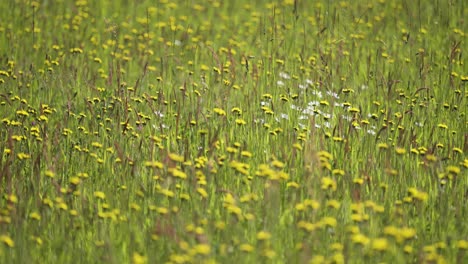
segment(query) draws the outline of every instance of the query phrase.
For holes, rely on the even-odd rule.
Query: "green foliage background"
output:
[[[299,0],[269,1],[28,1],[19,0],[3,2],[0,23],[0,263],[369,263],[386,262],[409,263],[466,263],[468,244],[468,199],[467,88],[466,46],[468,7],[466,1],[303,1]]]

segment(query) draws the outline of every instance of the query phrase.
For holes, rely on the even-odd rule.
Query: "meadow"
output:
[[[405,1],[391,0],[369,1],[294,0],[260,1],[183,0],[93,1],[39,1],[13,0],[3,3],[0,18],[0,263],[415,263],[468,263],[468,172],[467,65],[468,3],[464,1]]]

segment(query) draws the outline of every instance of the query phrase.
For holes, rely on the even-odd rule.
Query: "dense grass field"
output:
[[[133,1],[42,1],[10,0],[2,4],[0,26],[0,263],[468,263],[468,174],[467,67],[468,5],[467,1],[405,1],[391,0],[369,1],[294,0],[260,1],[183,0]]]

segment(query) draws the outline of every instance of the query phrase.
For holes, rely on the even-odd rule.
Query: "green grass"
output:
[[[465,1],[357,1],[215,1],[74,1],[35,2],[20,0],[3,3],[0,21],[0,263],[408,263],[468,263],[468,174],[467,85],[466,46],[468,7]]]

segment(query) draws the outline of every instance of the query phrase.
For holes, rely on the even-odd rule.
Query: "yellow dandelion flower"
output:
[[[353,178],[353,183],[354,183],[358,185],[362,185],[364,183],[364,179],[360,178],[355,178],[354,180]]]
[[[456,152],[460,154],[463,154],[463,150],[460,148],[455,147],[452,149],[454,153],[455,152]]]
[[[210,245],[206,244],[197,244],[199,245],[195,245],[194,249],[197,254],[202,255],[209,255],[211,253],[211,249]]]
[[[139,205],[135,203],[131,203],[130,206],[131,209],[135,211],[140,211],[141,209],[141,207]]]
[[[337,187],[337,186],[336,182],[332,179],[328,177],[323,177],[321,180],[322,185],[321,186],[322,189],[325,190],[330,190],[335,191]]]
[[[303,202],[305,206],[309,207],[315,210],[319,209],[320,207],[320,203],[318,201],[310,199],[305,199]]]
[[[456,246],[457,248],[465,250],[468,250],[468,241],[466,240],[459,240],[458,242],[457,240]]]
[[[380,149],[388,149],[388,144],[384,143],[380,143],[376,146]]]
[[[345,171],[340,169],[334,169],[333,171],[332,169],[332,174],[335,175],[339,175],[343,176],[345,175]]]
[[[184,157],[174,153],[169,153],[169,158],[173,161],[178,162],[182,162],[184,161]]]
[[[315,224],[308,222],[304,221],[300,221],[297,223],[297,227],[306,230],[304,231],[312,232],[318,228],[319,226]]]
[[[145,167],[149,167],[163,169],[163,164],[161,162],[157,161],[145,161],[144,164]]]
[[[351,238],[352,241],[357,244],[366,245],[370,243],[370,239],[364,235],[360,233],[356,234],[354,234]]]
[[[78,216],[78,211],[74,209],[73,209],[69,211],[70,215],[73,216]]]
[[[146,264],[148,261],[147,257],[139,254],[140,253],[135,252],[133,253],[132,262],[134,264]]]
[[[9,202],[14,204],[18,203],[18,197],[14,194],[12,194],[8,196],[7,199]]]
[[[227,147],[226,150],[228,153],[237,153],[238,151],[239,150],[233,147]]]
[[[205,189],[201,188],[197,188],[197,192],[203,197],[201,198],[207,198],[208,196],[208,194]]]
[[[239,217],[243,216],[242,215],[242,209],[240,207],[233,205],[228,205],[227,208],[228,212],[231,213],[232,213],[238,216]]]
[[[336,227],[337,225],[337,220],[335,218],[331,217],[325,217],[319,222],[325,226],[330,227]]]
[[[333,160],[333,157],[329,152],[325,151],[320,151],[319,153],[318,151],[318,156],[321,158],[325,158],[327,160]]]
[[[235,120],[235,121],[237,125],[241,126],[247,124],[247,122],[243,119],[239,119],[241,118]]]
[[[164,215],[168,213],[169,211],[167,208],[163,207],[157,207],[156,210],[158,213]]]
[[[352,107],[348,109],[349,112],[354,113],[359,113],[360,112],[359,108],[353,107]]]
[[[449,127],[445,124],[441,123],[437,125],[437,126],[442,129],[446,129]]]
[[[298,203],[295,205],[295,209],[298,211],[305,211],[307,207],[306,206],[304,203]]]
[[[327,201],[326,206],[329,207],[336,209],[339,209],[341,204],[340,203],[339,201],[332,199],[334,200],[331,200]]]
[[[359,226],[348,226],[346,229],[346,231],[352,234],[358,234],[360,231]]]
[[[330,248],[333,250],[338,251],[342,251],[344,248],[343,244],[339,243],[334,243],[330,245]]]
[[[460,168],[456,166],[448,166],[446,169],[446,171],[450,174],[454,175],[458,175],[460,172]]]
[[[321,264],[326,263],[326,260],[324,256],[320,255],[315,255],[311,258],[313,259],[310,259],[309,263],[312,264]]]
[[[188,178],[187,177],[187,174],[184,172],[176,168],[171,168],[168,170],[172,175],[173,176],[177,178],[184,179]]]
[[[241,156],[248,157],[252,157],[252,153],[248,151],[242,151],[241,154]]]
[[[383,238],[378,238],[372,241],[372,249],[378,251],[384,251],[388,249],[388,243],[387,239]]]
[[[402,155],[406,153],[406,150],[403,148],[397,147],[396,149],[395,147],[395,151],[398,155]]]
[[[257,239],[262,241],[265,240],[269,240],[271,238],[271,234],[269,232],[265,231],[261,231],[257,233]]]
[[[215,228],[219,230],[224,230],[226,227],[226,223],[222,221],[219,221],[215,223]]]
[[[272,161],[271,165],[276,168],[281,169],[285,167],[285,164],[282,162],[278,160],[273,160],[275,161]]]
[[[15,244],[13,240],[7,235],[0,235],[0,241],[4,243],[6,245],[11,248],[14,247]]]
[[[343,264],[345,263],[344,256],[342,253],[334,253],[336,254],[332,255],[331,259],[331,263],[339,264]]]
[[[428,193],[421,191],[420,191],[415,188],[410,188],[409,187],[408,192],[410,195],[410,197],[420,201],[426,201],[429,197]]]
[[[97,142],[92,142],[91,145],[92,146],[96,148],[102,148],[103,145],[101,143]]]
[[[294,148],[300,151],[301,150],[303,149],[300,143],[294,143],[293,145],[293,149]]]
[[[41,219],[41,215],[37,212],[33,212],[29,214],[29,216],[30,218],[35,220],[39,220]]]
[[[287,189],[288,188],[293,188],[297,189],[301,186],[296,182],[293,181],[289,182],[286,184]]]
[[[25,159],[29,159],[30,157],[30,155],[26,153],[21,153],[23,152],[17,154],[18,159],[22,160]]]
[[[94,197],[99,198],[97,199],[104,200],[106,198],[105,193],[100,191],[95,191],[94,193]]]
[[[249,252],[247,253],[253,252],[255,248],[252,245],[244,243],[245,244],[241,244],[240,246],[240,250],[244,252]]]
[[[409,228],[405,227],[405,228],[400,229],[399,235],[405,239],[407,240],[410,239],[414,238],[416,235],[416,230],[412,228]]]
[[[226,116],[226,113],[223,109],[219,108],[214,108],[213,110],[217,115],[222,116]]]
[[[270,259],[272,259],[276,256],[276,252],[274,250],[270,249],[267,249],[263,251],[262,255]]]

